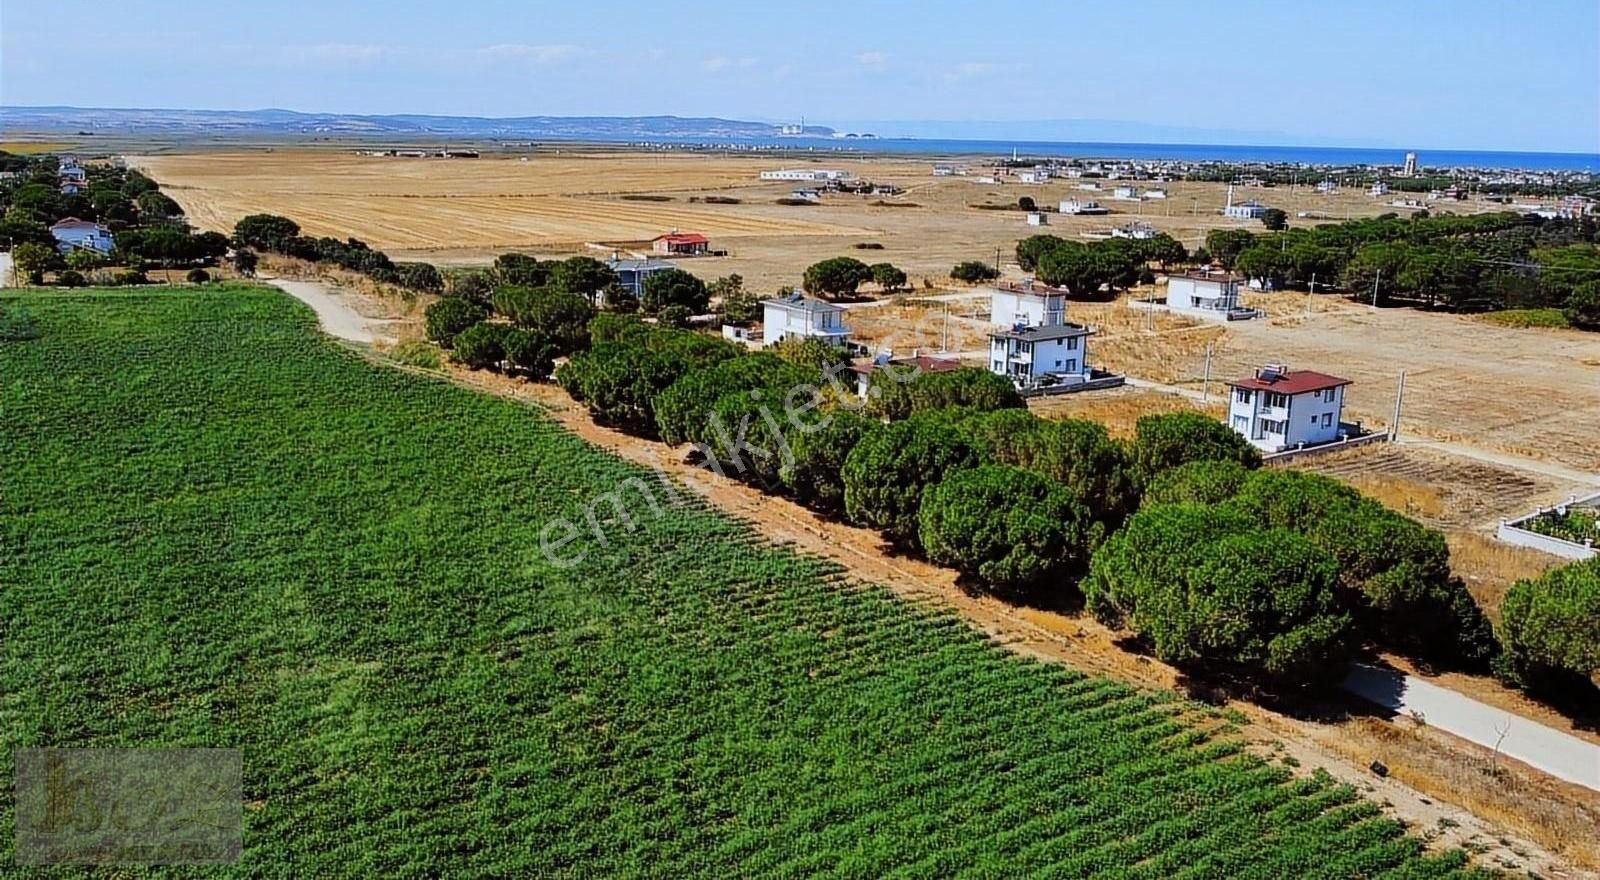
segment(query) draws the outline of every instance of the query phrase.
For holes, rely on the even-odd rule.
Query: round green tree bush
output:
[[[1600,675],[1600,557],[1556,567],[1537,578],[1516,582],[1502,600],[1499,633],[1510,669],[1521,682],[1540,690],[1562,683],[1578,686],[1582,679]]]
[[[195,284],[201,284],[208,283],[211,279],[210,275],[205,269],[197,268],[189,271],[185,276],[187,282]]]
[[[1026,405],[1010,381],[1004,377],[976,367],[963,367],[953,370],[938,372],[916,370],[910,367],[891,366],[874,371],[868,393],[868,414],[892,420],[900,420],[918,413],[951,407],[969,407],[976,410],[1021,409]]]
[[[455,336],[451,354],[454,360],[474,370],[483,369],[498,371],[506,359],[505,342],[506,336],[512,329],[509,325],[481,322],[463,330]]]
[[[1057,598],[1086,564],[1089,553],[1102,531],[1088,508],[1063,485],[1040,474],[1007,465],[990,465],[953,471],[924,492],[919,510],[919,538],[930,561],[951,567],[992,589],[1036,601]]]
[[[452,347],[459,333],[485,320],[488,316],[487,310],[470,301],[461,298],[449,297],[433,302],[425,311],[425,330],[429,339],[447,349]]]
[[[932,419],[914,418],[875,428],[862,437],[846,460],[843,476],[846,516],[853,522],[883,531],[895,545],[915,549],[918,539],[920,503],[924,489],[956,469],[976,466],[983,462],[981,451],[962,431]]]
[[[780,475],[785,485],[800,502],[819,511],[834,513],[842,511],[844,502],[843,468],[848,457],[862,437],[877,424],[852,411],[838,410],[827,414],[817,427],[807,431],[795,432],[790,443],[792,462],[783,468]]]
[[[1159,472],[1191,461],[1204,460],[1220,460],[1235,461],[1247,468],[1258,468],[1261,464],[1261,453],[1239,434],[1212,417],[1196,412],[1180,412],[1140,417],[1136,426],[1136,434],[1131,450],[1133,465],[1140,478],[1146,483]]]
[[[1235,460],[1203,460],[1187,462],[1156,474],[1145,489],[1142,501],[1144,505],[1185,503],[1216,504],[1232,498],[1239,492],[1245,481],[1253,472]]]
[[[690,315],[702,314],[708,311],[710,296],[706,283],[689,272],[676,268],[650,274],[645,281],[639,301],[640,309],[648,314],[658,314],[671,307],[680,307]]]

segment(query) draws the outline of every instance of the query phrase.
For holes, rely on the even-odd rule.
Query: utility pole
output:
[[[1306,314],[1308,318],[1312,313],[1312,307],[1315,290],[1316,280],[1316,276],[1314,272],[1311,277],[1306,306]]]
[[[948,331],[949,303],[945,300],[944,307],[943,323],[941,333],[941,353],[945,353],[949,351],[948,344]]]
[[[1374,280],[1373,291],[1372,308],[1376,310],[1378,302],[1379,282],[1381,278],[1381,269],[1376,271]]]
[[[1203,377],[1202,394],[1202,404],[1209,403],[1209,379],[1210,375],[1213,349],[1213,345],[1208,343],[1207,347]]]
[[[1397,441],[1398,437],[1406,375],[1405,370],[1401,370],[1399,375],[1393,411],[1389,433],[1391,442]]]

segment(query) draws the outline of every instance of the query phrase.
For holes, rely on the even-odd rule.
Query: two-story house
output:
[[[1201,317],[1224,318],[1232,311],[1239,308],[1239,291],[1242,278],[1230,274],[1198,271],[1186,274],[1170,276],[1167,283],[1166,304],[1169,309]]]
[[[992,372],[1009,377],[1020,387],[1029,387],[1044,384],[1047,377],[1066,383],[1086,381],[1091,375],[1087,349],[1091,328],[1065,321],[1066,291],[1030,282],[997,285],[991,293],[991,320],[996,328],[990,335],[989,366]]]
[[[1299,447],[1322,444],[1341,439],[1341,420],[1344,389],[1351,381],[1311,370],[1291,370],[1281,365],[1266,365],[1251,378],[1230,382],[1229,425],[1253,444],[1268,453]]]
[[[58,250],[64,254],[76,249],[88,250],[101,254],[109,254],[113,247],[114,240],[110,230],[102,224],[71,217],[61,220],[49,228],[56,241]]]
[[[791,337],[820,338],[838,346],[845,346],[849,334],[842,321],[843,309],[837,305],[795,293],[763,301],[763,340],[765,345],[772,345]]]

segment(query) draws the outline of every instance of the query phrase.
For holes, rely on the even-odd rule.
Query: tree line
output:
[[[1463,311],[1479,311],[1518,308],[1564,308],[1575,326],[1600,326],[1600,232],[1593,218],[1566,220],[1511,213],[1430,216],[1422,212],[1409,218],[1388,215],[1260,234],[1238,229],[1213,230],[1206,237],[1204,258],[1274,287],[1306,289],[1315,278],[1319,288],[1341,286],[1353,300]]]
[[[495,308],[473,311],[467,301],[430,308],[430,336],[446,332],[433,319],[456,312],[456,358],[480,363],[473,332],[484,336],[501,370],[543,372],[555,360],[554,378],[602,424],[675,446],[689,444],[701,466],[883,534],[897,549],[958,570],[968,585],[1016,601],[1052,606],[1083,605],[1103,621],[1130,629],[1157,657],[1192,671],[1229,674],[1278,686],[1319,684],[1340,673],[1341,661],[1368,645],[1463,669],[1505,668],[1500,640],[1451,568],[1443,536],[1325,476],[1260,467],[1260,454],[1228,427],[1198,412],[1145,417],[1130,442],[1114,439],[1096,422],[1036,418],[1005,379],[977,368],[911,375],[875,370],[863,399],[840,351],[815,340],[754,352],[717,338],[618,313],[592,311],[574,291],[497,292]],[[532,334],[533,366],[491,334]]]

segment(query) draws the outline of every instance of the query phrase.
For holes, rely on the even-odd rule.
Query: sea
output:
[[[1235,163],[1263,163],[1311,166],[1402,165],[1406,150],[1393,148],[1083,142],[1017,141],[902,138],[830,138],[776,137],[743,139],[718,146],[814,151],[820,153],[890,153],[948,156],[976,155],[1034,157],[1101,159],[1200,161]],[[1600,172],[1600,154],[1418,149],[1418,162],[1421,167],[1552,171]],[[704,143],[653,138],[652,143]]]

